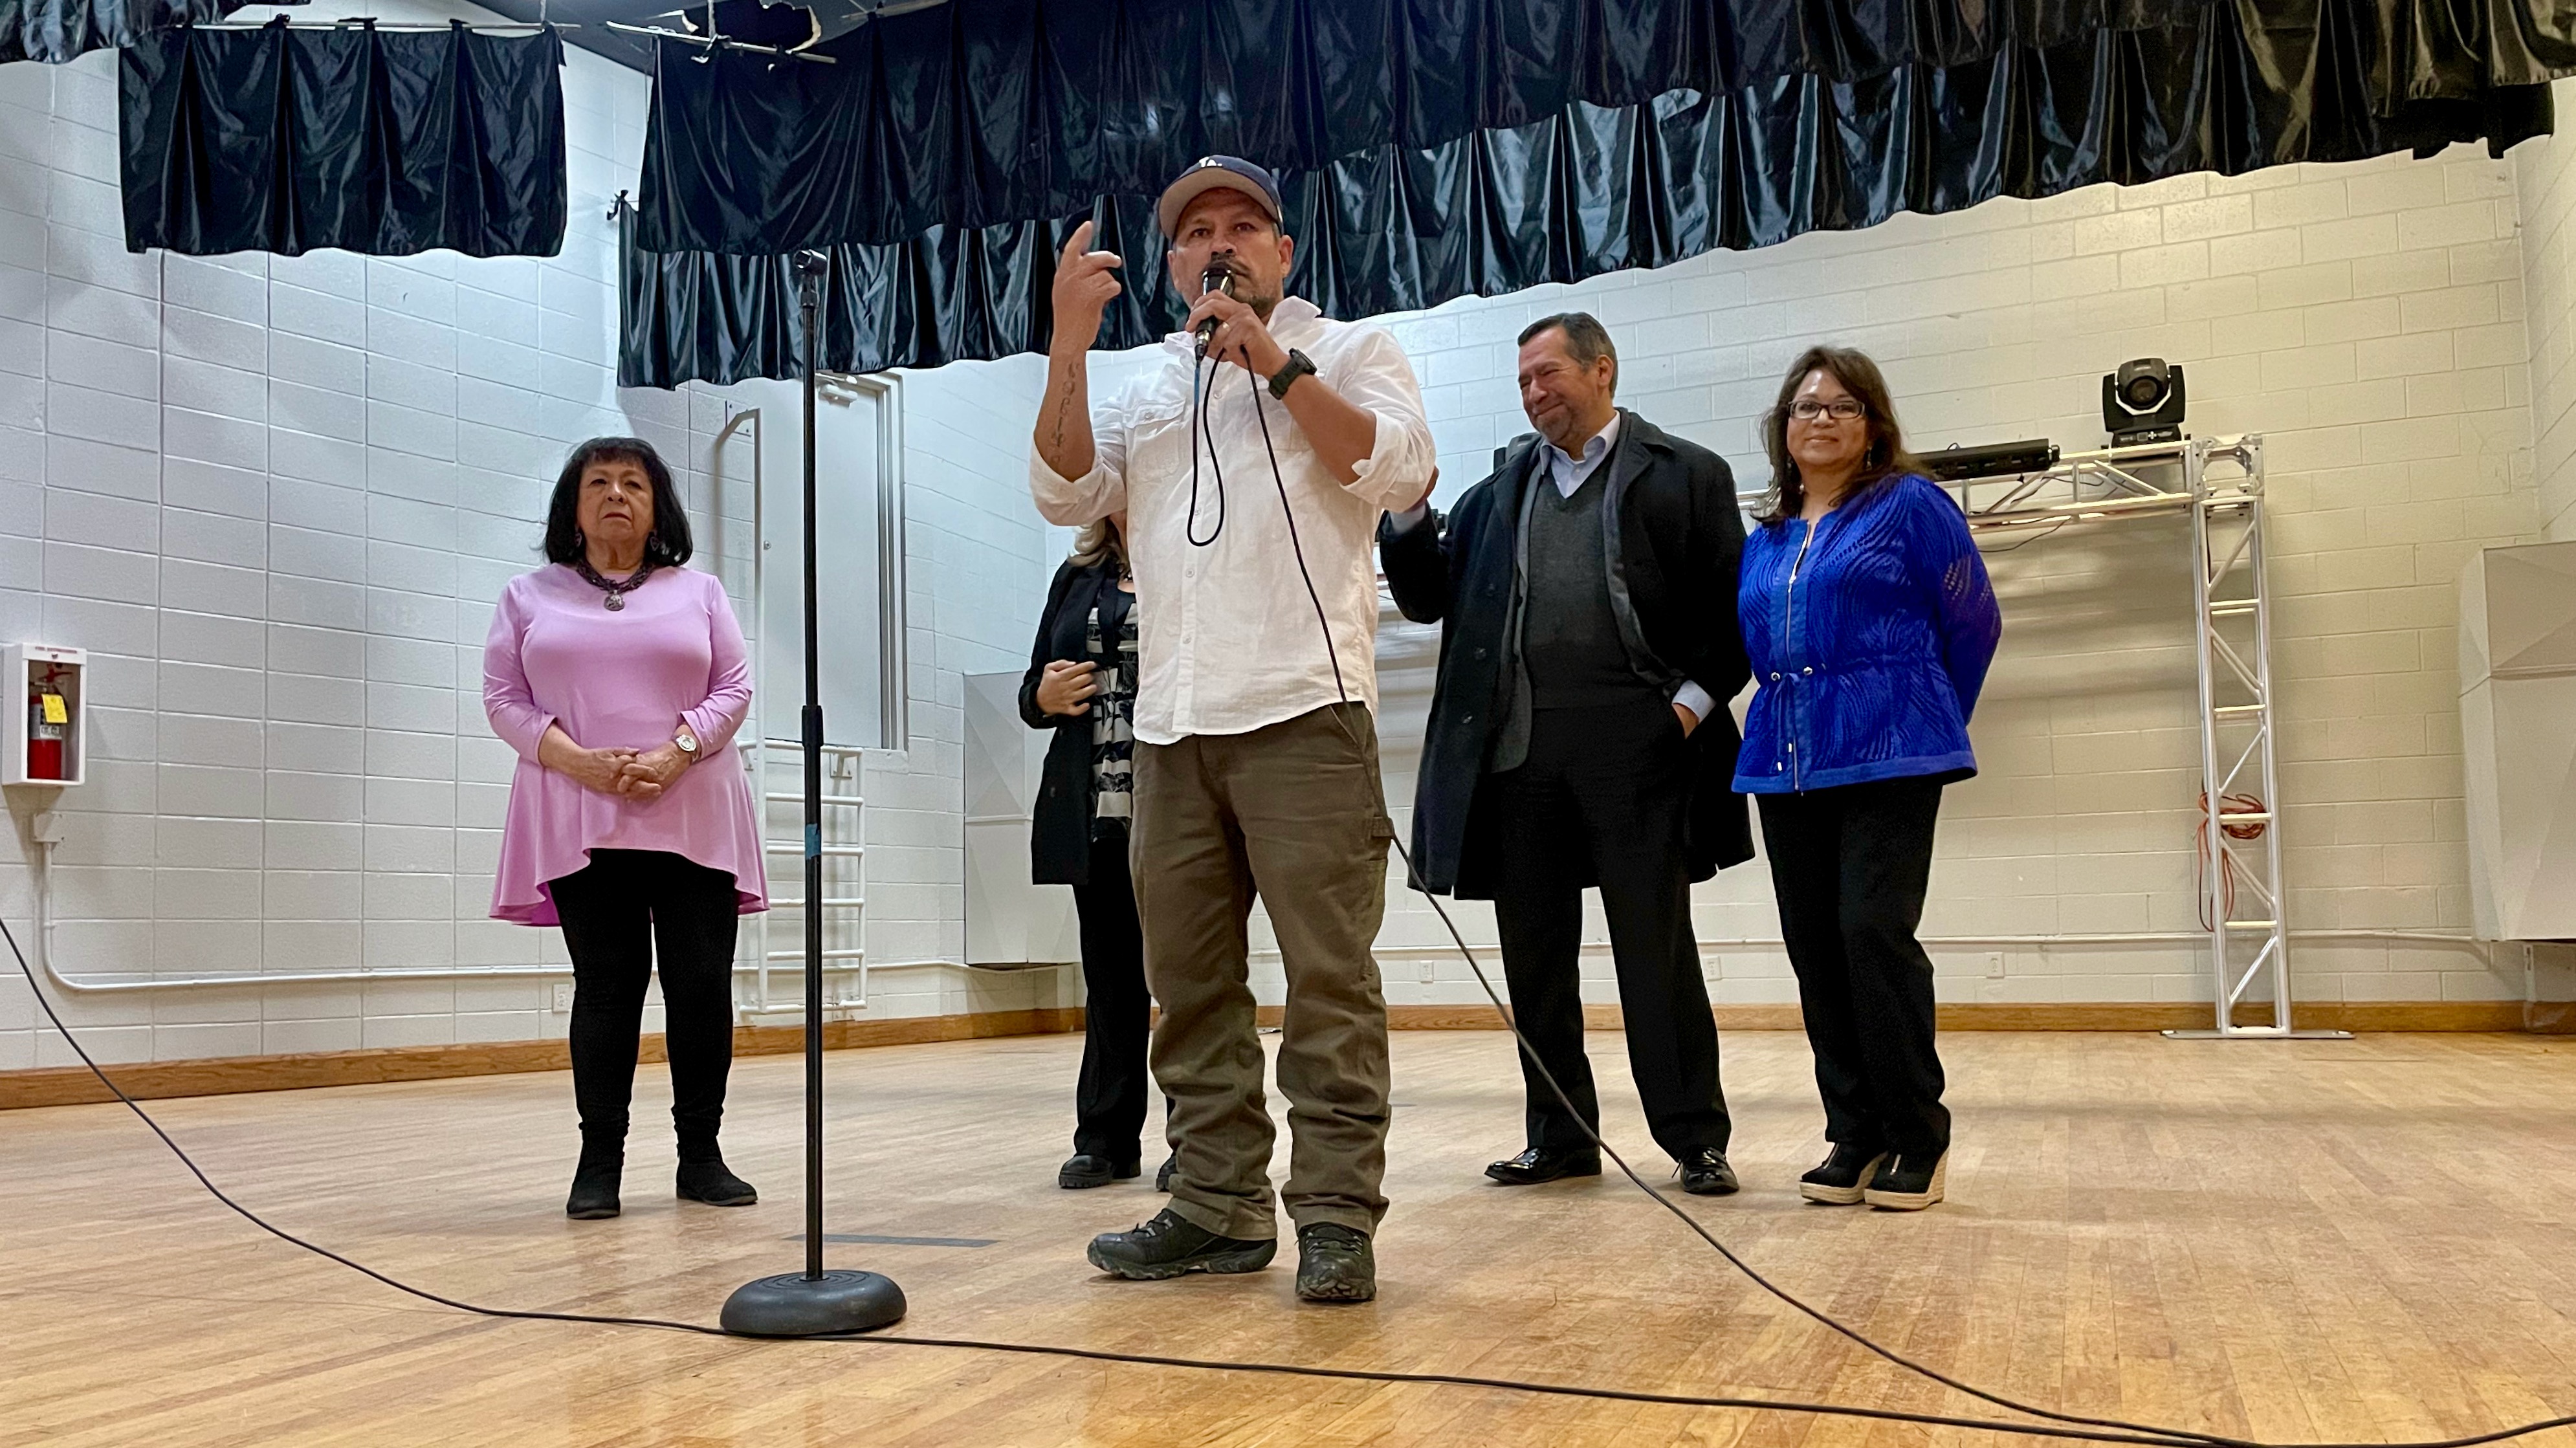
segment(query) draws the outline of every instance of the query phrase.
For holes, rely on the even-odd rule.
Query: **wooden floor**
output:
[[[1764,1271],[1893,1347],[1975,1382],[2054,1406],[2276,1441],[2385,1441],[2461,1435],[2576,1408],[2576,1041],[2500,1036],[2380,1036],[2347,1043],[2179,1043],[2122,1034],[1946,1037],[1959,1128],[1947,1206],[1916,1216],[1802,1206],[1793,1179],[1819,1153],[1819,1123],[1801,1037],[1738,1031],[1725,1040],[1742,1196],[1685,1203]],[[763,1344],[620,1328],[481,1320],[412,1300],[256,1233],[214,1204],[120,1107],[0,1112],[0,1442],[56,1445],[713,1445],[1904,1444],[2026,1441],[1796,1414],[1650,1406],[1455,1387],[1331,1382],[885,1345]],[[1992,1411],[1883,1365],[1767,1298],[1616,1178],[1511,1191],[1481,1181],[1482,1163],[1519,1146],[1521,1102],[1502,1035],[1417,1031],[1400,1035],[1379,1302],[1349,1309],[1297,1305],[1288,1262],[1252,1276],[1139,1285],[1099,1278],[1081,1260],[1087,1236],[1159,1208],[1146,1185],[1059,1192],[1078,1038],[1025,1038],[835,1053],[831,1230],[992,1245],[834,1245],[832,1263],[887,1271],[909,1292],[913,1333],[1980,1413]],[[671,1201],[667,1135],[647,1132],[630,1163],[623,1220],[569,1224],[559,1214],[573,1143],[569,1081],[536,1075],[159,1102],[152,1108],[218,1182],[282,1226],[422,1285],[487,1304],[709,1320],[733,1285],[799,1264],[797,1063],[773,1057],[737,1067],[729,1155],[770,1200],[731,1212]],[[1592,1035],[1614,1141],[1650,1157],[1615,1035]],[[637,1117],[658,1122],[667,1097],[653,1069]]]

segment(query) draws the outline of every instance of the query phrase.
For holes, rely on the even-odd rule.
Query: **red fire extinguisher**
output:
[[[67,702],[60,692],[46,682],[31,685],[29,708],[28,778],[60,781],[65,778],[66,746],[69,724]]]

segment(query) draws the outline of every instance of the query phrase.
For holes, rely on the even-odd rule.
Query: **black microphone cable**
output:
[[[780,1341],[825,1341],[1007,1353],[1199,1371],[1256,1373],[1345,1381],[1473,1387],[1541,1395],[1673,1406],[1795,1413],[1986,1430],[2029,1437],[2060,1438],[2160,1448],[2269,1448],[2263,1445],[2197,1435],[2092,1431],[1957,1416],[1780,1399],[1662,1393],[1451,1373],[1373,1370],[1254,1360],[1207,1359],[1011,1341],[866,1333]],[[217,1202],[263,1233],[417,1299],[482,1318],[650,1329],[743,1340],[717,1326],[664,1318],[492,1307],[424,1289],[275,1225],[225,1192],[171,1135],[89,1053],[46,996],[4,918],[0,931],[43,1014],[88,1069],[160,1142]],[[2316,1445],[2320,1448],[2470,1448],[2558,1423],[2446,1442],[2408,1445]]]
[[[1389,839],[1406,870],[1408,885],[1431,906],[1517,1046],[1567,1114],[1626,1179],[1680,1221],[1752,1283],[1777,1300],[1891,1364],[1951,1390],[2004,1409],[2062,1424],[2133,1434],[2162,1435],[2225,1448],[2258,1448],[2251,1440],[2061,1412],[2026,1403],[1970,1384],[1890,1349],[1772,1282],[1686,1211],[1646,1181],[1586,1119],[1518,1027],[1517,1022],[1439,897],[1423,885],[1401,838]],[[1302,551],[1297,525],[1262,407],[1261,385],[1251,378],[1255,408],[1299,571],[1323,634],[1339,701],[1346,709],[1350,702],[1331,626]],[[2576,1424],[2576,1414],[2513,1428],[2500,1436],[2515,1436]],[[1361,742],[1340,711],[1335,716],[1357,750]],[[2389,1448],[2432,1448],[2428,1445],[2385,1445]]]
[[[2244,1440],[2154,1427],[2120,1420],[2069,1414],[2024,1403],[1961,1381],[1889,1349],[1770,1281],[1688,1213],[1646,1181],[1588,1121],[1517,1026],[1517,1019],[1496,989],[1439,897],[1421,884],[1408,849],[1390,833],[1390,841],[1406,868],[1408,885],[1431,905],[1517,1046],[1570,1117],[1626,1179],[1680,1221],[1748,1279],[1776,1299],[1898,1367],[1991,1405],[2058,1423],[2130,1433],[2171,1435],[2203,1444],[2245,1448]],[[1358,751],[1362,743],[1345,716],[1351,703],[1326,610],[1303,555],[1301,540],[1262,405],[1258,380],[1252,379],[1254,404],[1292,544],[1292,551],[1325,640],[1339,704],[1334,717]]]
[[[2372,1444],[2283,1444],[2064,1413],[2023,1403],[1961,1381],[1892,1351],[1771,1282],[1639,1175],[1588,1123],[1584,1131],[1630,1182],[1674,1216],[1763,1291],[1877,1356],[1952,1391],[2043,1421],[2035,1423],[1787,1399],[1665,1393],[1464,1374],[1356,1369],[1256,1360],[1208,1359],[985,1339],[859,1334],[802,1339],[1019,1354],[1199,1371],[1242,1372],[1359,1382],[1454,1386],[1604,1401],[1822,1416],[1977,1430],[2027,1437],[2135,1445],[2139,1448],[2473,1448],[2576,1425],[2574,1414],[2451,1439]],[[492,1307],[426,1290],[276,1226],[223,1191],[150,1113],[100,1066],[58,1013],[3,918],[0,932],[42,1013],[93,1075],[144,1125],[216,1201],[262,1232],[414,1298],[479,1317],[663,1330],[734,1338],[720,1327],[671,1319]],[[1416,882],[1409,852],[1394,840],[1411,882],[1433,907],[1500,1018],[1556,1098],[1581,1122],[1562,1086],[1535,1053],[1444,905]],[[1259,383],[1246,372],[1255,389],[1254,403],[1300,573],[1322,630],[1341,706],[1350,702],[1330,624],[1306,561],[1260,397]],[[1335,718],[1358,749],[1358,735],[1338,711]]]
[[[1209,376],[1207,387],[1202,391],[1202,357],[1194,357],[1192,364],[1192,393],[1190,431],[1191,455],[1191,476],[1188,508],[1185,518],[1185,538],[1194,547],[1211,547],[1221,535],[1225,523],[1226,497],[1220,464],[1217,458],[1212,431],[1208,437],[1208,465],[1213,476],[1215,501],[1215,523],[1205,539],[1197,535],[1195,521],[1199,513],[1201,436],[1206,427],[1209,405],[1212,401],[1214,376]]]
[[[1190,440],[1191,444],[1191,481],[1188,508],[1185,518],[1185,536],[1192,547],[1211,547],[1222,534],[1226,516],[1226,495],[1214,437],[1207,423],[1216,382],[1223,360],[1218,360],[1218,370],[1207,372],[1204,392],[1202,388],[1202,367],[1217,324],[1212,316],[1196,330],[1193,352]],[[1216,521],[1205,539],[1198,536],[1195,525],[1199,510],[1200,484],[1200,443],[1203,432],[1207,438],[1208,463],[1214,482]],[[1202,272],[1203,293],[1220,290],[1233,296],[1232,270],[1220,262],[1213,262]]]

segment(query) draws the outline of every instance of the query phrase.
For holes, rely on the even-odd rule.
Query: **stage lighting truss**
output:
[[[2039,541],[2071,526],[2180,514],[2190,518],[2202,773],[2202,824],[2213,858],[2200,886],[2215,1017],[2211,1030],[2164,1032],[2174,1038],[2345,1038],[2349,1033],[2295,1028],[2282,867],[2276,715],[2269,648],[2270,599],[2264,541],[2263,440],[2258,434],[2231,439],[2191,438],[2070,454],[2046,470],[1945,483],[1978,539],[2022,538],[1991,552]],[[2238,1024],[2239,1006],[2269,996],[2270,1023]],[[2261,809],[2248,811],[2230,796],[2259,797]]]

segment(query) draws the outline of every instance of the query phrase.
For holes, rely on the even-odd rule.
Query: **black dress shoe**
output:
[[[1833,1143],[1827,1159],[1800,1177],[1800,1194],[1808,1201],[1834,1205],[1860,1204],[1863,1200],[1865,1188],[1887,1158],[1887,1153],[1879,1148],[1848,1143]]]
[[[1904,1153],[1890,1155],[1865,1187],[1864,1199],[1873,1207],[1889,1210],[1918,1211],[1944,1200],[1946,1177],[1946,1149],[1938,1154]]]
[[[1171,1190],[1171,1183],[1176,1171],[1177,1157],[1174,1153],[1167,1156],[1166,1160],[1158,1169],[1155,1179],[1155,1191],[1167,1193]]]
[[[716,1206],[733,1207],[753,1205],[759,1200],[756,1189],[732,1173],[721,1159],[679,1163],[676,1176],[676,1193],[679,1198]]]
[[[1732,1195],[1739,1190],[1739,1182],[1735,1172],[1722,1152],[1714,1148],[1703,1148],[1682,1161],[1679,1169],[1682,1188],[1688,1194],[1708,1196]]]
[[[1069,1190],[1094,1188],[1107,1185],[1113,1181],[1136,1178],[1140,1173],[1139,1163],[1134,1157],[1121,1162],[1094,1153],[1078,1153],[1066,1161],[1059,1170],[1058,1187]]]
[[[1485,1175],[1495,1181],[1507,1185],[1532,1185],[1577,1176],[1598,1176],[1601,1172],[1600,1158],[1596,1152],[1555,1153],[1532,1147],[1513,1157],[1490,1164],[1485,1170]]]
[[[1311,1223],[1298,1229],[1300,1260],[1296,1281],[1297,1296],[1306,1301],[1329,1303],[1370,1302],[1376,1294],[1373,1248],[1369,1235],[1335,1223]]]
[[[1236,1239],[1218,1236],[1167,1209],[1130,1231],[1101,1234],[1092,1241],[1086,1257],[1100,1271],[1131,1280],[1164,1280],[1195,1272],[1222,1274],[1247,1273],[1265,1268],[1276,1254],[1275,1239]]]
[[[618,1217],[621,1213],[620,1188],[622,1173],[622,1157],[601,1158],[585,1153],[572,1184],[565,1208],[566,1216],[574,1220],[598,1220]]]

